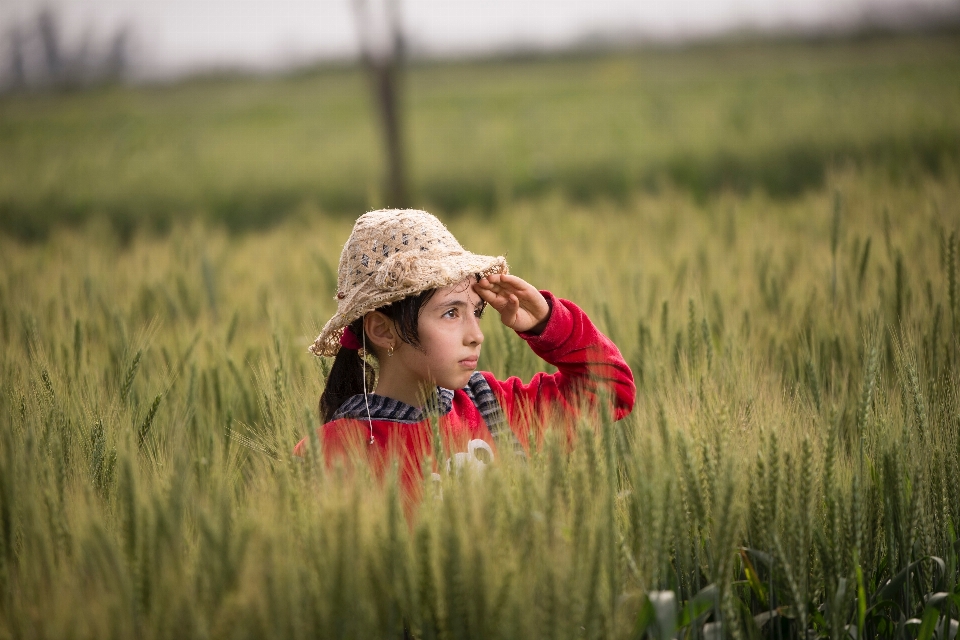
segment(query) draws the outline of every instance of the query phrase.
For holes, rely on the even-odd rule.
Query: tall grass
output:
[[[634,368],[639,386],[636,410],[626,421],[582,423],[573,449],[551,429],[525,462],[503,453],[482,475],[445,474],[410,521],[399,507],[397,484],[317,464],[316,402],[327,365],[304,350],[334,307],[332,269],[350,224],[337,218],[286,224],[262,234],[231,236],[216,228],[176,225],[167,239],[136,234],[125,248],[101,227],[55,233],[44,246],[0,241],[0,635],[13,638],[352,637],[703,637],[945,637],[959,615],[957,527],[960,515],[960,415],[956,277],[960,185],[952,178],[891,186],[876,172],[831,173],[825,188],[789,202],[721,193],[703,203],[675,190],[585,207],[555,195],[514,204],[486,216],[456,218],[451,229],[470,250],[507,253],[514,273],[577,302],[615,339]],[[542,365],[490,316],[481,366],[498,374],[530,375]],[[306,459],[293,459],[292,446],[305,435],[314,438]]]

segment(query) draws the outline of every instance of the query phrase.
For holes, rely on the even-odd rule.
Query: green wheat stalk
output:
[[[125,401],[128,397],[137,372],[141,363],[142,355],[143,355],[142,350],[138,350],[134,356],[121,383],[120,392],[121,401]]]
[[[150,431],[163,396],[160,392],[155,398],[150,407],[146,415],[137,430],[137,448],[141,450]]]

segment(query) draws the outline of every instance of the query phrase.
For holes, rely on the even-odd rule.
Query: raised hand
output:
[[[506,274],[494,274],[480,280],[472,287],[486,303],[497,311],[503,324],[518,332],[541,331],[550,315],[550,308],[545,298],[535,287],[518,277]]]

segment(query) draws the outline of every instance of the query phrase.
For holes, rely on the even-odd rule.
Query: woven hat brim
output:
[[[352,296],[339,301],[338,311],[324,326],[321,332],[308,350],[316,356],[335,356],[340,348],[340,340],[345,327],[364,315],[388,304],[429,289],[441,288],[460,282],[469,277],[477,276],[481,278],[493,274],[505,274],[509,272],[507,261],[503,256],[486,256],[464,251],[444,259],[445,271],[427,276],[416,282],[400,284],[399,288],[382,288],[372,292],[363,287],[359,288]]]

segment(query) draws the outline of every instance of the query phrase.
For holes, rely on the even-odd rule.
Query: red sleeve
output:
[[[634,405],[636,389],[632,372],[616,346],[595,327],[583,310],[570,301],[555,297],[547,291],[542,291],[552,309],[551,315],[543,331],[538,335],[519,333],[537,355],[560,370],[554,374],[539,373],[526,385],[518,377],[511,377],[505,381],[498,381],[489,373],[484,374],[499,399],[508,421],[514,428],[533,419],[543,418],[552,411],[558,411],[574,417],[579,407],[595,407],[599,398],[604,395],[612,401],[611,414],[617,421],[629,414]],[[526,434],[518,433],[523,441]]]

